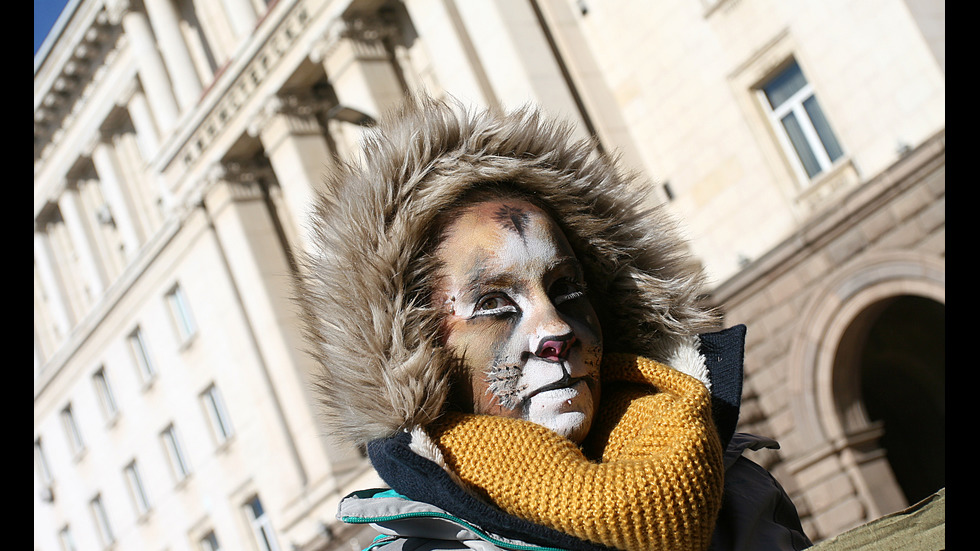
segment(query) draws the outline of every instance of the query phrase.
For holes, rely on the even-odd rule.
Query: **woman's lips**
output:
[[[585,378],[575,378],[573,379],[563,379],[554,383],[541,387],[528,395],[526,399],[529,400],[539,395],[546,394],[556,399],[566,399],[574,397],[584,390],[578,386],[587,384]],[[559,394],[565,394],[568,396],[559,396]]]

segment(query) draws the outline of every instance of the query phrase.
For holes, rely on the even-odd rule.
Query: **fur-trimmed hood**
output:
[[[506,114],[472,112],[455,103],[416,98],[371,129],[364,142],[362,160],[330,174],[311,220],[312,249],[306,256],[298,291],[306,316],[308,341],[320,368],[318,384],[330,428],[359,445],[433,422],[444,410],[449,393],[450,354],[439,344],[437,315],[428,303],[438,216],[452,210],[465,193],[489,184],[501,184],[529,195],[548,208],[567,237],[584,270],[589,295],[604,332],[604,351],[635,353],[668,363],[698,333],[714,328],[715,317],[699,304],[702,274],[686,256],[684,246],[663,208],[649,210],[641,190],[650,188],[618,170],[613,160],[597,152],[593,142],[573,140],[570,126],[549,120],[530,107]]]

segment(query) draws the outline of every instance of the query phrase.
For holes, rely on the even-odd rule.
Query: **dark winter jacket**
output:
[[[338,516],[347,523],[372,524],[383,536],[375,544],[384,549],[564,549],[590,551],[608,549],[510,516],[475,498],[457,485],[442,468],[412,450],[412,434],[402,433],[391,438],[373,442],[369,447],[372,461],[383,478],[394,490],[379,489],[356,492],[343,500]],[[778,483],[767,471],[744,456],[743,451],[779,447],[773,440],[734,431],[739,409],[742,378],[742,350],[745,326],[736,326],[727,330],[700,336],[700,351],[706,360],[712,387],[713,413],[726,450],[724,501],[712,540],[711,551],[798,550],[811,546],[801,527],[794,505]]]

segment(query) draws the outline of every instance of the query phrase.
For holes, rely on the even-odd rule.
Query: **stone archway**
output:
[[[799,439],[812,447],[793,459],[790,469],[802,480],[821,478],[827,482],[814,484],[814,491],[828,493],[827,484],[835,486],[841,500],[853,500],[865,521],[902,508],[921,491],[910,486],[908,492],[890,462],[889,441],[885,437],[902,400],[899,393],[915,389],[917,377],[930,370],[920,367],[922,354],[899,354],[894,344],[908,336],[887,336],[901,328],[903,317],[932,309],[930,316],[944,321],[945,269],[943,260],[905,252],[868,255],[839,271],[809,298],[792,347],[788,386],[797,397],[790,402]],[[899,439],[892,454],[910,441]],[[944,351],[944,327],[937,331]],[[902,377],[887,377],[901,369]],[[901,428],[892,432],[898,435],[907,429]],[[899,462],[898,472],[907,468]],[[853,489],[845,493],[842,484]],[[885,392],[884,384],[893,385]]]
[[[917,502],[945,486],[945,306],[928,298],[904,295],[883,300],[869,307],[854,321],[842,340],[837,362],[839,368],[846,364],[857,364],[852,378],[856,378],[862,407],[870,424],[881,426],[883,433],[877,443],[885,450],[888,463],[908,503]],[[854,358],[841,358],[845,354],[854,355]]]

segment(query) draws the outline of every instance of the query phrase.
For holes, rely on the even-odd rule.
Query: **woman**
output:
[[[765,440],[733,435],[741,386],[741,328],[699,336],[717,325],[714,314],[700,305],[701,279],[663,210],[646,208],[641,189],[589,143],[572,141],[568,127],[548,121],[530,109],[504,115],[466,112],[462,107],[420,98],[383,123],[366,139],[363,162],[332,175],[314,218],[314,242],[299,296],[306,306],[312,351],[322,367],[320,386],[326,413],[336,431],[368,449],[373,465],[392,490],[355,493],[343,502],[339,516],[349,522],[373,523],[388,537],[376,545],[426,549],[560,548],[565,549],[799,549],[808,545],[791,502],[767,472],[740,456],[744,447],[765,445]]]

